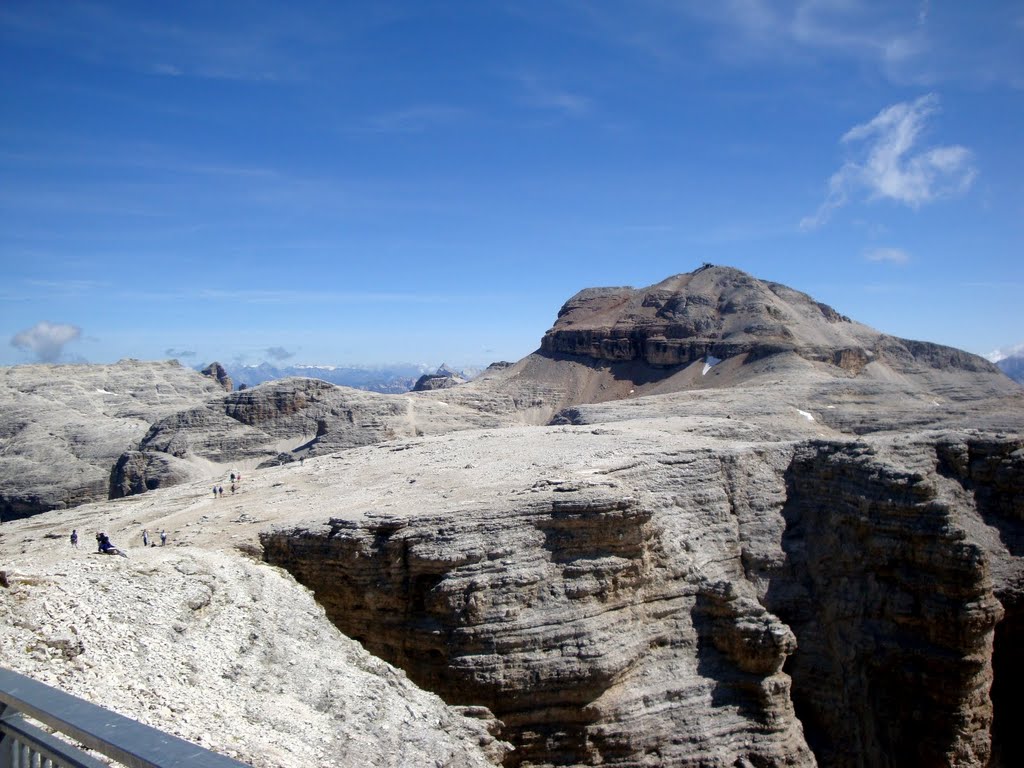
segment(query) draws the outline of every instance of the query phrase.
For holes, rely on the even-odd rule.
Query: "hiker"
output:
[[[230,474],[230,479],[233,484],[235,480],[235,473],[233,472],[231,473]]]
[[[103,532],[101,532],[96,535],[100,554],[118,555],[127,558],[127,554],[114,546],[107,535]]]
[[[70,543],[73,548],[78,548],[78,537],[77,530],[74,528],[70,535]]]
[[[166,545],[167,535],[165,530],[161,530],[160,534],[161,546],[165,546]]]
[[[218,494],[218,490],[216,485],[214,485],[212,491],[213,489],[213,494],[215,498],[216,498]]]
[[[219,496],[222,497],[223,495],[223,487],[219,485],[217,491]]]
[[[236,486],[233,482],[230,487],[230,490],[232,494],[234,494],[236,490]]]
[[[143,546],[148,548],[149,544],[148,532],[145,528],[142,533]]]

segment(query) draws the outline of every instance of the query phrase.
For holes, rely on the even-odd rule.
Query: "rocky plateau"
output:
[[[97,459],[66,438],[64,451],[106,467],[107,487],[89,503],[75,506],[76,497],[0,526],[0,663],[256,765],[752,766],[1012,766],[1024,763],[1013,705],[1024,675],[1024,390],[982,358],[943,346],[894,338],[852,321],[800,292],[723,267],[706,267],[644,289],[589,289],[568,300],[536,353],[463,384],[397,396],[361,392],[295,378],[229,393],[199,375],[173,408],[149,406]],[[3,457],[30,464],[27,405],[3,429]],[[5,370],[6,402],[22,402],[51,368]],[[62,372],[64,398],[92,402],[100,367]],[[33,474],[0,462],[5,500],[29,498]],[[90,553],[87,543],[98,529],[129,549],[128,560]],[[167,547],[139,547],[143,528],[170,534]],[[209,488],[241,469],[245,480],[219,498]],[[100,432],[129,411],[107,409]],[[66,543],[72,527],[84,537],[81,551]]]

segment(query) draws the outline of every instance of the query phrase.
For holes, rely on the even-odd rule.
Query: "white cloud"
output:
[[[60,357],[66,344],[77,340],[81,337],[82,331],[78,326],[42,321],[31,328],[17,333],[10,341],[12,346],[32,352],[40,362],[56,362]]]
[[[992,363],[997,363],[1006,358],[1024,353],[1024,342],[1004,347],[994,350],[984,356]]]
[[[863,256],[869,261],[876,262],[887,262],[895,264],[904,264],[910,261],[910,254],[900,248],[884,247],[868,250]]]
[[[938,109],[938,97],[929,93],[912,102],[901,102],[885,108],[869,122],[855,126],[845,133],[840,141],[850,148],[854,158],[848,161],[829,179],[827,196],[815,214],[801,220],[801,229],[812,229],[826,222],[834,210],[844,205],[854,196],[866,195],[867,200],[888,199],[915,208],[938,199],[963,193],[969,188],[976,175],[970,150],[960,145],[942,146],[918,150],[918,141],[927,121]]]

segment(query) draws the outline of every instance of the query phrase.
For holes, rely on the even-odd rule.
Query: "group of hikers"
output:
[[[127,558],[127,553],[113,544],[108,535],[104,532],[97,532],[95,536],[99,553],[103,554],[118,555]],[[70,542],[71,546],[77,548],[79,539],[77,529],[73,529],[70,535]],[[144,529],[142,533],[143,546],[150,546],[150,542],[148,530]],[[167,535],[165,530],[161,530],[159,535],[161,547],[166,545]],[[157,546],[154,540],[151,546]]]
[[[230,472],[230,490],[233,495],[239,487],[242,479],[241,473]],[[224,496],[223,495],[224,490],[222,486],[214,485],[212,491],[215,498]]]
[[[105,532],[97,532],[96,539],[99,553],[117,555],[128,557],[127,553],[113,545],[108,536]],[[230,474],[231,492],[235,493],[242,478],[241,474],[233,472]],[[143,547],[156,546],[155,541],[151,542],[148,530],[143,528],[142,535]],[[70,543],[72,547],[78,548],[79,537],[76,528],[70,533]],[[165,546],[167,541],[167,534],[165,530],[160,530],[159,537],[161,546]],[[223,487],[214,485],[213,492],[215,497],[223,496]]]

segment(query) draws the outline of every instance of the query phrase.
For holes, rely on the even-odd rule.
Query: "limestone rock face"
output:
[[[412,684],[404,674],[371,655],[324,620],[322,609],[287,575],[242,557],[176,546],[132,550],[128,560],[61,548],[59,562],[37,542],[29,559],[4,551],[5,584],[0,590],[0,664],[257,768],[355,768],[392,768],[443,765],[455,768],[485,768],[499,765],[506,746],[488,733],[488,712],[468,717]]]
[[[240,391],[191,409],[178,412],[155,423],[140,443],[140,449],[148,458],[143,460],[149,480],[142,484],[165,484],[181,480],[172,473],[176,465],[161,455],[170,456],[185,463],[198,461],[253,468],[259,465],[294,461],[312,454],[322,454],[402,437],[500,425],[507,421],[478,411],[414,397],[386,395],[338,386],[314,379],[293,378],[279,380]],[[121,458],[128,466],[137,467],[139,459]],[[140,488],[139,482],[128,482],[129,487]]]
[[[818,443],[801,448],[787,471],[785,566],[771,579],[765,602],[795,631],[800,647],[787,668],[793,677],[794,702],[820,762],[837,766],[865,765],[862,755],[879,755],[899,765],[988,765],[993,753],[994,717],[1007,717],[1012,703],[989,697],[997,655],[1007,651],[994,648],[995,629],[1007,617],[1002,600],[1018,600],[1024,564],[992,536],[996,525],[1015,519],[1016,536],[1023,532],[1018,486],[1024,476],[1023,442],[941,438],[933,444],[907,440],[888,445]],[[994,478],[995,471],[1016,478],[1007,485]],[[965,459],[959,471],[949,465],[950,456]],[[870,718],[850,718],[850,712],[873,713]]]
[[[149,363],[127,360],[111,365],[29,365],[0,368],[0,517],[4,520],[52,509],[62,509],[108,497],[112,466],[123,452],[136,446],[154,420],[205,400],[220,390],[216,383],[174,362]]]
[[[646,485],[611,481],[543,480],[506,489],[507,500],[471,507],[398,515],[368,514],[362,521],[335,517],[324,528],[283,531],[261,536],[267,560],[285,567],[312,590],[339,628],[452,704],[487,706],[505,725],[500,736],[516,745],[505,765],[634,765],[653,755],[658,765],[815,765],[790,704],[789,678],[781,668],[797,645],[791,630],[759,603],[756,592],[743,578],[740,540],[730,526],[720,458],[699,452],[686,458],[672,456],[656,495]],[[708,522],[724,516],[722,529],[693,525],[699,517]],[[748,454],[735,460],[763,467],[757,457]],[[690,499],[704,499],[705,509],[690,507]]]
[[[685,423],[665,422],[660,436],[626,422],[603,430],[507,435],[504,454],[463,453],[476,501],[453,505],[430,495],[396,499],[393,511],[338,506],[329,521],[263,533],[264,556],[310,587],[338,627],[451,703],[488,706],[505,725],[502,736],[517,746],[505,765],[638,765],[654,754],[657,765],[926,765],[987,766],[994,755],[1021,756],[1006,721],[1015,709],[1010,691],[1021,682],[1016,646],[1021,640],[1024,439],[958,435],[739,444],[670,437]],[[508,480],[492,491],[473,478],[499,460]]]
[[[213,362],[201,371],[202,375],[212,378],[227,392],[231,392],[233,388],[233,383],[231,378],[224,367],[218,362]]]
[[[870,359],[884,359],[899,369],[913,369],[921,365],[992,373],[996,368],[982,358],[938,345],[895,339],[855,322],[805,294],[782,285],[764,281],[729,267],[706,266],[692,273],[680,274],[645,289],[619,288],[586,289],[570,299],[559,312],[557,321],[542,339],[541,351],[550,355],[564,354],[611,362],[642,361],[652,366],[667,367],[685,365],[710,356],[723,360],[745,354],[751,360],[791,350],[805,359],[830,363],[854,373]]]
[[[114,499],[154,490],[162,486],[173,485],[191,479],[194,473],[186,463],[170,454],[134,450],[126,452],[119,457],[111,473],[109,493],[109,497]]]
[[[447,371],[433,374],[425,374],[419,378],[413,386],[412,391],[417,392],[440,389],[447,389],[465,383],[465,379],[453,372]]]

